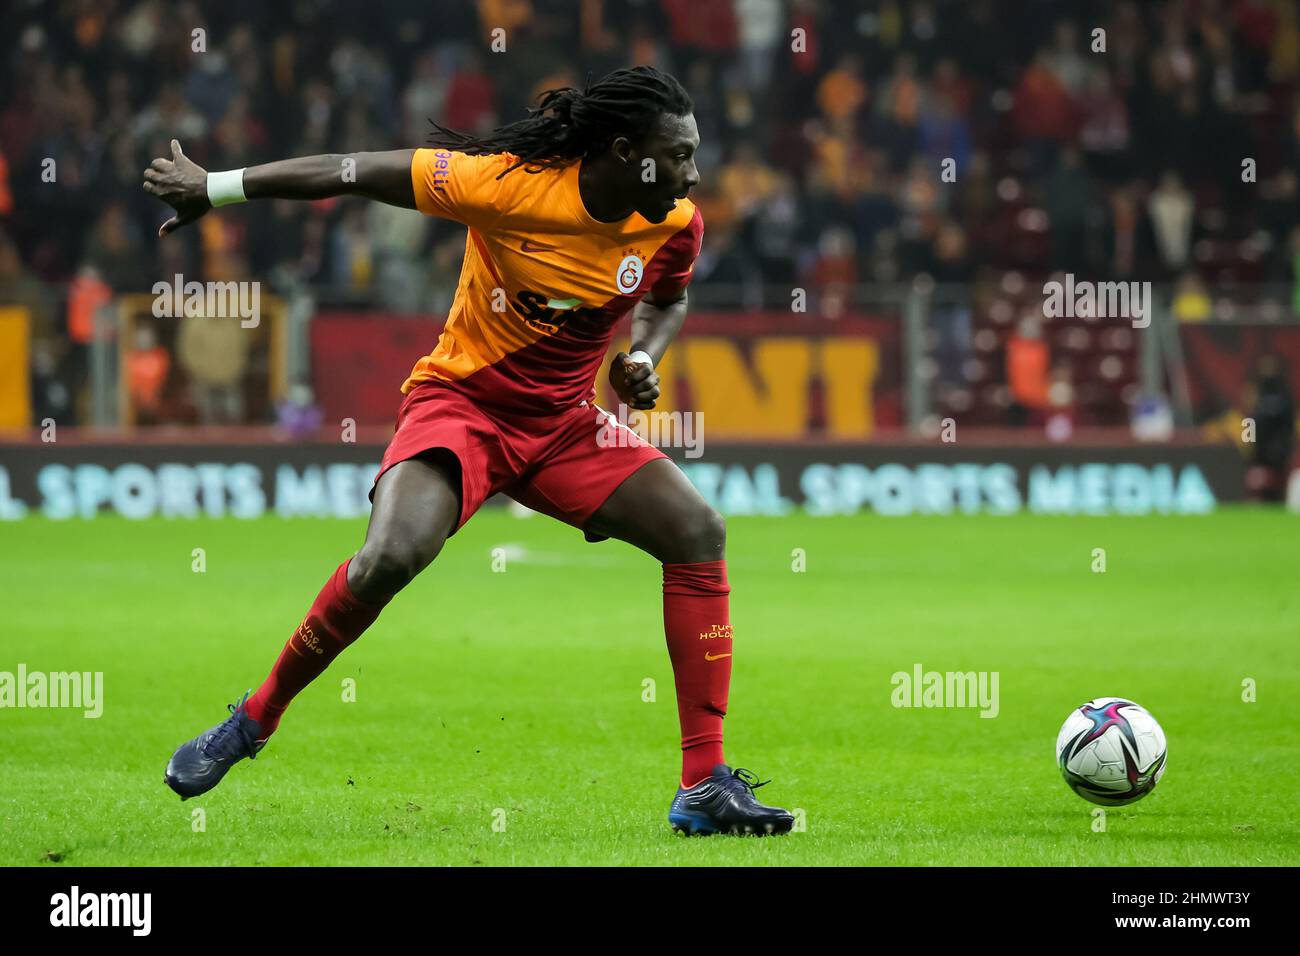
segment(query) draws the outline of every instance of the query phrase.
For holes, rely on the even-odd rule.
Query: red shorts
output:
[[[560,413],[542,416],[516,414],[489,408],[470,399],[453,387],[435,380],[421,383],[409,391],[398,412],[395,434],[385,452],[375,484],[391,466],[437,448],[449,449],[459,459],[461,474],[461,511],[452,535],[495,493],[501,492],[528,507],[581,529],[623,480],[648,462],[668,456],[613,419],[605,410],[585,401]],[[588,541],[604,540],[606,536],[584,532]]]

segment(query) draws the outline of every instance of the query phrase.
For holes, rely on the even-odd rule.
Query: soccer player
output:
[[[230,718],[178,748],[166,768],[165,782],[184,799],[209,791],[238,760],[258,755],[295,696],[373,623],[387,603],[437,556],[444,543],[496,491],[582,530],[591,543],[614,537],[642,549],[662,562],[664,624],[677,695],[683,762],[668,821],[684,833],[785,833],[793,815],[755,800],[756,775],[727,766],[722,746],[733,650],[723,521],[667,456],[631,432],[605,442],[616,419],[593,404],[594,386],[618,320],[631,309],[632,353],[618,352],[607,373],[615,393],[632,409],[652,409],[660,391],[654,369],[684,321],[689,281],[704,229],[700,213],[687,196],[700,179],[693,158],[700,141],[689,95],[674,78],[649,66],[615,71],[585,90],[550,89],[526,118],[477,139],[436,125],[430,148],[300,158],[210,174],[186,157],[173,139],[171,159],[155,159],[144,173],[144,189],[176,210],[158,232],[163,237],[217,206],[254,199],[313,199],[354,194],[463,223],[469,230],[460,280],[443,333],[405,381],[396,429],[370,494],[373,506],[363,548],[335,569],[257,691],[228,706]]]

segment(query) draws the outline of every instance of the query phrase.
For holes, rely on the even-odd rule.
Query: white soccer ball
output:
[[[1143,707],[1126,699],[1109,697],[1092,700],[1073,711],[1062,726],[1056,742],[1057,762],[1065,781],[1075,793],[1094,803],[1106,806],[1120,806],[1136,802],[1152,791],[1165,770],[1167,747],[1164,732],[1153,716]]]

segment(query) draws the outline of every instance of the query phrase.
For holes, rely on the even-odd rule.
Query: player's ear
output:
[[[637,159],[637,152],[632,143],[626,136],[618,136],[613,139],[610,146],[611,151],[623,164],[632,165]]]

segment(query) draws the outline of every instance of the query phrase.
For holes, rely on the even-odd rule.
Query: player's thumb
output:
[[[174,161],[184,155],[178,140],[172,138],[171,143],[172,154]]]
[[[159,237],[164,237],[174,230],[180,225],[179,216],[173,216],[159,227]]]

